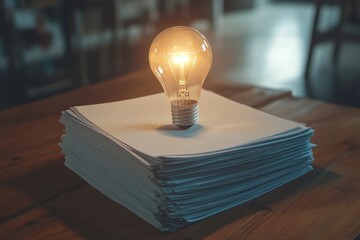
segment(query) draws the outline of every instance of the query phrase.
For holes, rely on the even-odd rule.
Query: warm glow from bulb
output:
[[[189,56],[184,54],[180,54],[182,55],[176,55],[172,57],[172,61],[175,63],[179,64],[183,64],[189,61]]]
[[[176,26],[164,30],[156,36],[151,45],[149,51],[149,59],[150,67],[162,86],[166,96],[171,104],[171,108],[173,124],[182,128],[186,128],[190,127],[196,123],[199,115],[198,108],[198,103],[202,86],[212,64],[212,53],[210,45],[206,38],[199,32],[192,28],[184,26]]]
[[[149,61],[151,69],[161,84],[167,97],[170,102],[188,101],[192,100],[197,102],[199,99],[202,86],[209,71],[212,63],[212,51],[209,43],[201,33],[194,29],[184,26],[176,26],[164,30],[156,36],[149,49]]]

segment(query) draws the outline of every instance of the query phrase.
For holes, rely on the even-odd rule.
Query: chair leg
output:
[[[307,57],[305,72],[304,76],[307,81],[309,80],[310,69],[312,60],[313,51],[317,41],[317,32],[318,24],[320,16],[320,13],[322,5],[322,0],[317,0],[316,2],[316,6],[315,15],[313,23],[312,32],[309,49]]]
[[[341,10],[341,14],[340,19],[335,35],[334,47],[332,57],[332,62],[333,64],[337,64],[340,52],[341,44],[341,42],[342,28],[345,21],[347,8],[347,1],[341,1],[341,7],[340,5]]]
[[[219,19],[222,17],[223,13],[224,4],[224,0],[212,0],[212,13],[210,24],[211,22],[211,28],[214,30],[218,28]]]

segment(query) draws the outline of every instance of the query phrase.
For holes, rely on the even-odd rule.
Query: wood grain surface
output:
[[[241,85],[207,84],[205,88],[238,102],[246,104],[277,116],[305,123],[316,130],[312,141],[318,145],[314,150],[315,157],[314,170],[306,175],[256,199],[172,233],[162,233],[123,207],[108,199],[63,165],[64,160],[58,145],[64,127],[58,122],[61,112],[72,106],[122,100],[162,92],[161,86],[147,69],[129,75],[36,102],[0,112],[0,239],[246,239],[352,239],[360,234],[360,110],[302,98],[294,98],[289,91],[273,90]]]

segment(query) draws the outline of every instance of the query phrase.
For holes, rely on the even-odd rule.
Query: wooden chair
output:
[[[332,1],[320,0],[316,0],[316,7],[311,38],[310,43],[306,65],[305,72],[305,79],[309,80],[310,71],[314,49],[317,45],[326,42],[330,41],[334,43],[334,48],[332,56],[332,62],[336,65],[339,55],[342,42],[349,42],[360,43],[360,34],[346,31],[344,29],[345,24],[349,21],[350,18],[358,18],[359,12],[359,0],[340,0]],[[339,22],[332,28],[324,32],[319,32],[318,28],[321,12],[324,5],[331,3],[339,5],[341,12]]]

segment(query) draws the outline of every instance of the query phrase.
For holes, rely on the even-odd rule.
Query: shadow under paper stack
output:
[[[65,126],[65,133],[62,138],[61,146],[65,155],[65,165],[82,177],[91,185],[110,198],[128,209],[162,231],[173,231],[183,226],[210,216],[255,198],[311,171],[313,159],[310,140],[314,130],[299,123],[279,118],[227,99],[211,92],[203,90],[200,102],[200,122],[188,130],[180,130],[171,126],[170,107],[162,93],[140,98],[117,102],[76,107],[64,111],[60,120]]]

